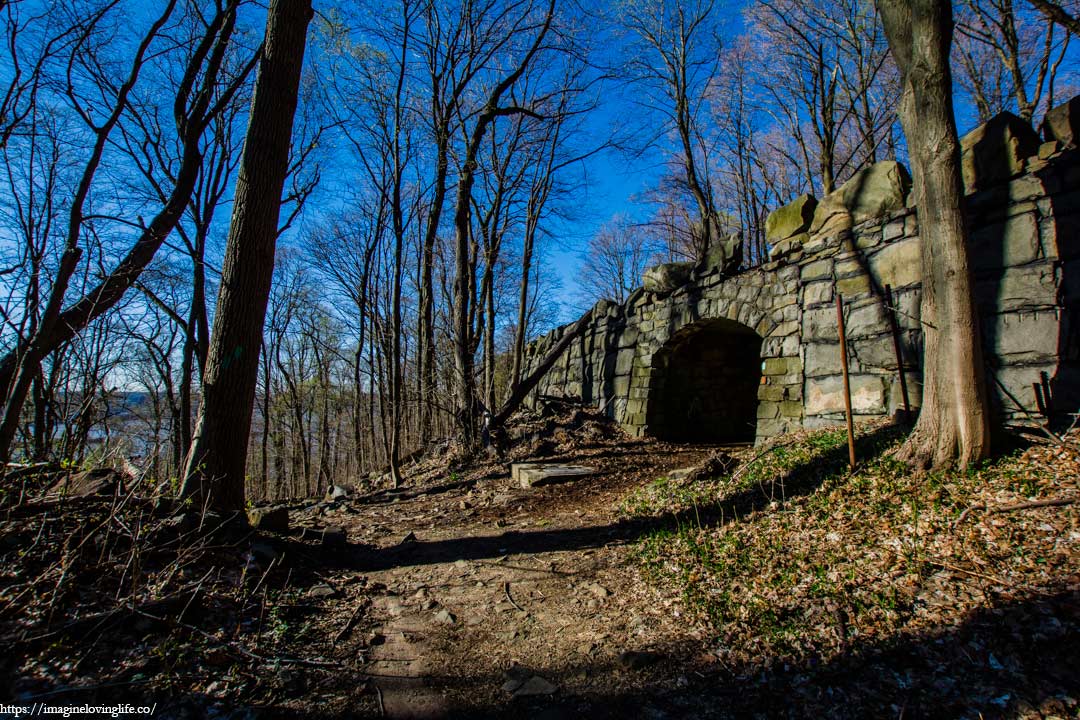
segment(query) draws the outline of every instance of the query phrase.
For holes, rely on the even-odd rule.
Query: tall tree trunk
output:
[[[233,213],[204,380],[204,392],[198,422],[185,473],[184,496],[208,501],[210,506],[225,511],[244,509],[246,457],[263,325],[274,267],[274,256],[283,185],[288,171],[289,150],[305,48],[307,27],[313,15],[311,0],[270,0],[263,57],[256,80],[249,124],[237,181]]]
[[[949,62],[953,23],[950,3],[942,0],[877,0],[891,50],[901,72],[904,92],[899,112],[912,160],[921,243],[922,287],[921,313],[924,330],[924,402],[917,424],[899,456],[917,467],[942,467],[957,459],[962,466],[986,457],[990,448],[988,412],[978,319],[974,303],[964,217],[959,148],[952,101],[952,82]]]

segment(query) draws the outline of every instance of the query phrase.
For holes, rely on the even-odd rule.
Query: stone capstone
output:
[[[911,185],[911,178],[907,169],[898,162],[889,160],[878,162],[855,173],[839,190],[855,224],[881,217],[904,208]]]
[[[800,249],[810,237],[808,233],[801,233],[791,237],[777,242],[770,247],[769,254],[770,260],[776,260],[792,253]]]
[[[904,208],[911,185],[910,175],[903,165],[895,161],[882,161],[865,168],[856,173],[839,188],[822,199],[815,211],[810,227],[810,234],[830,236],[869,220],[881,217]]]
[[[1064,147],[1075,147],[1080,144],[1080,94],[1066,102],[1053,108],[1046,113],[1041,128],[1043,139],[1049,143],[1056,141]]]
[[[726,275],[736,271],[742,263],[743,253],[743,241],[741,233],[736,233],[721,239],[714,240],[701,262],[699,268],[704,273],[719,272]]]
[[[766,242],[772,244],[807,231],[817,205],[817,200],[813,195],[803,194],[784,206],[771,212],[767,217],[765,230]]]
[[[689,282],[691,273],[694,267],[694,263],[688,262],[678,262],[660,264],[649,269],[643,275],[643,289],[647,292],[664,295],[670,293]]]
[[[1032,126],[1011,113],[1003,112],[966,134],[961,140],[961,166],[965,192],[969,194],[1007,181],[1023,171],[1025,159],[1038,154],[1040,141]]]

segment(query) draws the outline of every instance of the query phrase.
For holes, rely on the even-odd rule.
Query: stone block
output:
[[[771,330],[773,331],[768,334],[775,336],[784,336],[791,335],[798,332],[799,328],[799,323],[796,321],[787,321],[779,324]]]
[[[782,401],[785,397],[785,388],[781,386],[769,384],[761,384],[758,388],[758,392],[757,396],[759,401],[768,402],[777,402]]]
[[[511,467],[512,479],[523,488],[529,488],[559,483],[595,474],[596,470],[592,467],[576,465],[564,465],[545,463],[514,463]]]
[[[821,308],[804,310],[802,319],[803,323],[802,336],[804,342],[828,340],[836,341],[838,337],[838,331],[836,311],[834,307],[825,307]]]
[[[808,284],[804,287],[803,301],[804,305],[813,305],[833,301],[833,289],[831,281],[824,282],[816,282]]]
[[[659,294],[669,294],[688,283],[695,264],[689,262],[662,263],[649,269],[643,274],[643,289],[647,292]]]
[[[854,223],[859,224],[869,220],[882,217],[905,207],[905,202],[911,187],[911,176],[902,164],[892,160],[878,162],[855,173],[838,191],[842,194],[844,204],[851,214]]]
[[[1025,159],[1038,153],[1039,137],[1028,123],[1008,112],[1003,112],[966,134],[961,140],[961,166],[965,192],[970,193],[1004,183],[1023,172]]]
[[[921,283],[921,251],[920,242],[916,239],[911,239],[888,245],[869,257],[870,272],[881,289],[886,285],[890,285],[894,288],[898,288]]]
[[[803,245],[811,236],[806,233],[801,233],[792,237],[770,244],[769,255],[770,259],[775,261],[785,257],[789,257],[801,249]]]
[[[811,194],[805,194],[798,197],[788,204],[771,212],[766,219],[766,242],[771,244],[794,236],[807,231],[817,205],[816,199]]]
[[[803,404],[799,401],[784,401],[779,404],[780,416],[790,418],[801,418],[803,414]]]
[[[765,401],[766,402],[759,402],[756,411],[756,416],[759,420],[764,419],[770,419],[778,417],[780,413],[780,404],[778,403]]]
[[[719,272],[723,274],[728,274],[736,270],[742,262],[743,254],[743,241],[741,233],[736,233],[713,241],[697,269],[701,273]]]
[[[836,281],[836,290],[840,295],[846,299],[850,299],[868,294],[871,289],[871,285],[870,278],[866,275],[857,275]]]
[[[853,227],[854,222],[850,212],[846,206],[842,195],[839,190],[828,195],[817,205],[809,231],[812,236],[834,236],[845,230],[849,230]]]
[[[833,267],[833,260],[828,258],[808,263],[802,266],[800,274],[802,280],[806,282],[832,277]]]
[[[905,234],[905,225],[906,219],[899,219],[886,224],[883,228],[882,237],[884,241],[889,242],[902,238]]]
[[[1080,96],[1075,96],[1066,102],[1047,111],[1042,124],[1041,129],[1044,140],[1048,142],[1057,141],[1063,146],[1075,146],[1080,145]]]
[[[1009,217],[1002,222],[983,227],[971,233],[970,241],[972,266],[977,270],[996,269],[1005,267],[1025,264],[1045,256],[1036,219],[1032,212]]]
[[[870,302],[854,307],[846,308],[845,317],[845,325],[846,335],[849,340],[888,332],[889,328],[881,301],[876,298]]]
[[[1055,306],[1057,301],[1057,285],[1053,268],[1051,263],[1037,263],[1021,267],[1008,268],[976,283],[976,298],[983,313],[995,313],[1025,310],[1049,309]]]
[[[861,369],[874,369],[895,370],[897,366],[895,348],[891,332],[880,335],[852,340],[849,345],[850,360]],[[917,349],[910,341],[905,332],[901,338],[901,350],[906,368],[914,367],[919,361]]]
[[[1061,321],[1057,312],[1050,310],[1030,313],[1003,313],[985,318],[982,326],[984,343],[988,352],[1010,364],[1021,362],[1051,362],[1058,352],[1061,339]]]
[[[841,372],[840,348],[838,342],[828,343],[822,343],[816,342],[805,345],[805,373],[807,377],[816,377],[834,375]]]
[[[822,378],[808,378],[806,382],[806,396],[805,411],[807,416],[837,413],[843,413],[845,408],[842,377],[838,375]],[[883,414],[887,412],[887,399],[885,385],[881,376],[862,374],[854,374],[850,376],[852,409],[855,414]]]
[[[616,375],[625,375],[630,374],[634,366],[634,349],[626,349],[618,351],[616,358],[614,371]]]
[[[762,366],[762,374],[766,376],[780,376],[801,371],[801,364],[799,358],[795,357],[783,357],[781,358],[769,358],[763,361]]]

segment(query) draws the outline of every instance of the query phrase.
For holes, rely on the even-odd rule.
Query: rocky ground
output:
[[[527,418],[504,456],[455,469],[439,458],[410,468],[408,485],[291,507],[289,532],[242,531],[214,517],[182,512],[106,481],[80,497],[43,492],[56,478],[29,481],[21,504],[9,503],[0,532],[0,632],[12,651],[3,658],[0,702],[156,702],[161,717],[905,717],[1077,717],[1080,706],[1080,562],[1076,439],[1023,446],[973,472],[914,478],[887,459],[900,433],[880,425],[860,430],[861,471],[849,473],[841,433],[782,437],[771,449],[687,446],[628,439],[587,412],[564,407],[556,416]],[[550,486],[523,488],[509,474],[511,461],[539,458],[594,467],[596,474]]]

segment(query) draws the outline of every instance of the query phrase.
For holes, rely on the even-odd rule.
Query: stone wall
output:
[[[841,423],[844,411],[835,294],[843,296],[849,350],[853,411],[863,417],[891,415],[902,403],[890,314],[896,318],[911,404],[919,407],[923,332],[934,332],[920,323],[920,241],[915,214],[907,194],[906,172],[894,163],[880,163],[817,204],[800,197],[793,221],[774,223],[786,237],[774,238],[772,260],[761,266],[730,275],[730,262],[678,268],[681,285],[638,290],[622,305],[601,301],[587,330],[540,383],[538,394],[578,397],[605,410],[632,434],[678,435],[700,423],[745,427],[752,426],[757,440],[795,428]],[[1018,163],[1022,174],[964,179],[979,189],[967,196],[971,248],[991,392],[997,416],[1010,419],[1037,412],[1033,385],[1046,372],[1056,412],[1075,412],[1080,404],[1080,347],[1076,325],[1080,289],[1080,151],[1049,142]],[[757,381],[756,405],[738,400],[744,381],[725,374],[720,365],[746,368],[745,361],[726,356],[734,345],[759,347],[760,379],[752,371],[750,382]],[[532,343],[526,363],[533,366],[562,335],[562,327]],[[679,350],[697,335],[692,354]]]

